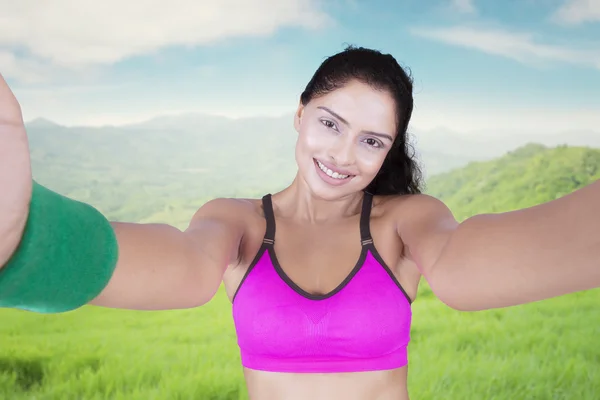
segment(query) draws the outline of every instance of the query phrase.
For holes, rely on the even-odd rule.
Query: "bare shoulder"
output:
[[[421,272],[426,273],[428,269],[437,258],[441,250],[447,242],[452,232],[457,228],[458,224],[452,212],[446,204],[439,199],[426,194],[415,194],[417,195],[390,196],[386,199],[382,199],[386,204],[390,217],[395,225],[396,231],[404,246],[405,257],[419,265]]]
[[[202,220],[213,219],[232,222],[237,221],[241,222],[254,215],[257,214],[257,200],[253,199],[237,198],[215,198],[202,205],[195,213],[191,220],[190,225]]]
[[[372,214],[384,221],[386,235],[376,238],[382,257],[387,257],[388,263],[395,276],[413,302],[416,300],[418,291],[422,276],[422,271],[415,255],[414,234],[417,229],[412,227],[426,225],[427,215],[433,215],[445,208],[442,202],[432,196],[420,195],[405,195],[375,196]],[[413,236],[406,233],[412,232]]]
[[[375,197],[381,204],[385,204],[391,209],[389,210],[410,207],[411,209],[427,207],[427,208],[436,207],[446,207],[446,205],[439,199],[430,195],[424,194],[408,194],[404,195],[398,195],[376,196]]]
[[[404,225],[417,223],[418,224],[425,222],[449,218],[453,218],[452,212],[445,203],[435,197],[425,194],[412,194],[410,195],[402,195],[380,196],[375,196],[375,205],[380,206],[385,213],[395,220],[398,225]]]
[[[240,239],[240,248],[245,247],[245,245],[252,237],[256,236],[256,229],[261,226],[263,219],[262,203],[260,199],[238,198],[215,198],[205,203],[196,211],[189,224],[187,231],[192,231],[201,227],[209,227],[213,229],[218,226],[227,231],[237,233]]]

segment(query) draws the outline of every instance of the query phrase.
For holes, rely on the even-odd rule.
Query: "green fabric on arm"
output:
[[[28,220],[19,246],[6,265],[0,269],[0,307],[21,309],[41,313],[57,313],[77,309],[95,298],[107,285],[116,267],[118,256],[118,245],[114,231],[110,223],[100,212],[90,205],[67,198],[46,188],[34,181]]]

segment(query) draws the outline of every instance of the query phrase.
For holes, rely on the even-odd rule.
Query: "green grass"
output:
[[[89,307],[60,315],[42,315],[15,310],[0,309],[0,400],[176,400],[181,399],[222,400],[247,399],[229,301],[222,290],[210,304],[193,310],[154,312],[137,312]],[[427,285],[423,284],[413,308],[414,317],[409,352],[409,389],[412,400],[559,400],[595,400],[600,398],[600,289],[507,309],[464,314],[447,308],[434,297]],[[597,179],[600,168],[600,151],[576,148],[547,149],[533,145],[524,147],[500,159],[476,164],[430,179],[430,193],[446,201],[459,220],[477,213],[506,211],[551,200]],[[195,208],[211,198],[224,194],[256,198],[274,188],[276,180],[259,183],[238,176],[236,181],[224,175],[214,175],[214,182],[179,174],[150,179],[151,173],[129,173],[127,182],[110,169],[105,173],[92,172],[111,164],[99,162],[88,169],[70,167],[60,170],[56,163],[41,163],[39,170],[42,178],[54,182],[49,187],[98,207],[111,218],[130,221],[166,222],[184,229]],[[262,177],[261,173],[253,171],[251,176]]]
[[[14,400],[59,400],[104,399],[127,400],[174,399],[238,400],[247,398],[231,314],[231,306],[222,290],[210,304],[193,310],[139,312],[88,307],[64,314],[42,315],[15,310],[0,310],[0,398]],[[600,291],[585,292],[518,307],[472,313],[462,313],[449,309],[436,299],[424,283],[413,306],[414,320],[410,350],[409,391],[413,400],[444,399],[478,400],[519,399],[597,399],[600,392],[600,312]]]

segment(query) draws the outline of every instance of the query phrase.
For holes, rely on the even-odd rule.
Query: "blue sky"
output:
[[[324,58],[343,49],[345,43],[375,48],[394,55],[402,65],[409,67],[415,80],[415,114],[412,126],[421,129],[447,128],[464,133],[520,130],[537,133],[571,130],[600,130],[600,0],[393,0],[234,0],[210,1],[172,0],[168,2],[151,0],[105,1],[80,0],[73,7],[68,0],[47,2],[0,0],[0,72],[6,77],[22,105],[26,121],[41,116],[66,125],[118,124],[143,120],[157,115],[185,112],[199,112],[235,116],[292,114],[304,85]]]

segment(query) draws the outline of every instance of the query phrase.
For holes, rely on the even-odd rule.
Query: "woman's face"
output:
[[[299,135],[296,147],[296,158],[299,169],[299,174],[314,194],[324,199],[334,199],[358,192],[367,187],[377,174],[397,134],[396,109],[394,99],[388,92],[376,90],[366,84],[356,81],[352,81],[343,87],[313,100],[305,106],[300,105],[296,114],[294,124]]]

